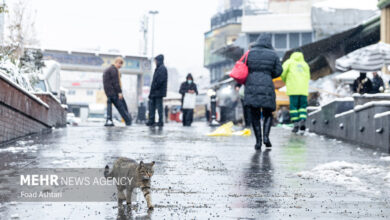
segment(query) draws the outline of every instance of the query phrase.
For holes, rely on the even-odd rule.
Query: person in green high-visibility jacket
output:
[[[310,69],[309,65],[305,62],[303,53],[299,52],[294,52],[287,61],[283,62],[283,72],[281,76],[282,80],[286,83],[287,93],[290,99],[290,118],[294,125],[293,131],[295,134],[298,130],[305,131],[306,127],[305,122],[307,118],[307,109],[308,102],[307,100],[309,87],[310,75]]]

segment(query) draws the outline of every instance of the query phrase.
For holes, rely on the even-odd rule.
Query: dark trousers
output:
[[[163,122],[164,117],[163,110],[163,98],[161,97],[157,98],[151,98],[150,100],[149,117],[149,122],[151,123],[155,123],[155,114],[156,110],[158,111],[159,119],[159,123],[162,124]]]
[[[270,109],[264,108],[258,108],[250,107],[251,113],[251,117],[253,129],[256,139],[256,143],[257,145],[261,145],[262,141],[261,122],[261,117],[262,115],[264,119],[263,122],[263,132],[264,140],[269,140],[269,136],[272,124],[272,118],[273,120],[272,112],[274,112]]]
[[[260,125],[260,121],[262,117],[261,117],[262,115],[264,119],[265,118],[272,117],[272,114],[273,110],[265,108],[257,108],[249,107],[251,112],[251,121],[252,125]]]
[[[116,96],[109,96],[111,97],[107,97],[107,120],[112,120],[112,103],[125,121],[126,125],[131,125],[132,121],[131,116],[128,111],[126,103],[124,99],[120,99]]]
[[[183,116],[183,126],[191,126],[191,125],[193,121],[193,116],[194,110],[192,109],[184,109],[182,110]]]
[[[243,112],[245,127],[250,127],[251,125],[251,108],[248,106],[244,104],[244,100],[242,98],[241,100],[242,105],[243,109]]]
[[[294,123],[300,121],[305,121],[307,117],[307,104],[308,106],[307,96],[301,95],[292,95],[288,98],[290,98],[290,121]]]

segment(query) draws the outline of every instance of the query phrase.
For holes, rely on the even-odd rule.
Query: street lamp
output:
[[[153,18],[152,19],[153,24],[152,25],[152,49],[151,56],[153,60],[154,57],[154,45],[155,41],[154,43],[155,23],[155,14],[156,16],[159,12],[156,10],[152,11],[149,11],[149,14],[151,14]]]

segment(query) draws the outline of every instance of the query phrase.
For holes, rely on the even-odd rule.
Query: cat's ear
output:
[[[151,166],[154,166],[155,165],[155,161],[152,161]]]
[[[140,166],[144,166],[144,162],[142,161],[140,161]]]

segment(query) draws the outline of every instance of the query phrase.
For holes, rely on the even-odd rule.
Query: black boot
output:
[[[256,139],[255,151],[256,150],[261,150],[262,143],[262,139],[261,126],[260,122],[256,123],[253,123],[253,128]]]
[[[263,138],[263,142],[268,148],[272,147],[272,145],[269,138],[270,130],[271,130],[273,117],[271,116],[266,116],[265,118],[264,116],[263,133],[264,137]]]
[[[305,124],[306,121],[305,120],[301,120],[300,123],[299,127],[300,125],[300,130],[304,132],[306,129],[306,125],[305,127],[306,122]]]
[[[153,121],[148,121],[146,124],[146,126],[153,127],[156,125]]]

